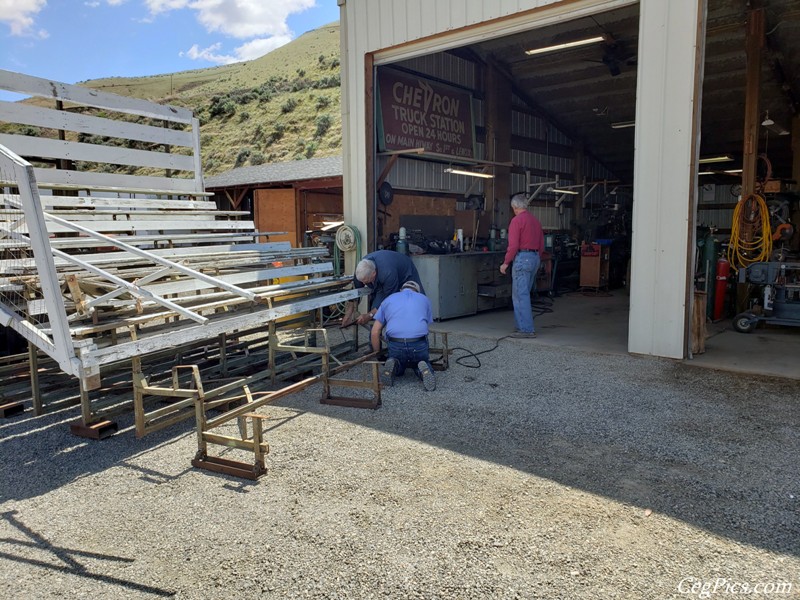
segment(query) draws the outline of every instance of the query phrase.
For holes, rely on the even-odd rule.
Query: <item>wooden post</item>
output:
[[[93,418],[89,394],[87,387],[83,378],[79,378],[79,382],[81,405],[81,419],[84,425],[88,425],[91,424]]]
[[[705,352],[706,326],[706,314],[707,292],[701,291],[694,291],[694,302],[692,316],[692,324],[691,347],[692,354],[700,354]]]
[[[276,368],[275,361],[276,347],[278,343],[276,327],[275,321],[270,321],[268,327],[268,367],[271,377],[271,383],[274,384],[276,380]]]
[[[198,447],[196,458],[199,459],[205,458],[207,454],[207,444],[204,435],[207,430],[204,398],[198,396],[195,400],[196,432]]]
[[[223,377],[225,377],[228,375],[227,354],[227,335],[223,333],[219,335],[220,365],[220,372]]]
[[[755,193],[758,150],[758,136],[760,124],[760,109],[759,105],[761,77],[761,59],[765,36],[764,31],[764,14],[763,9],[756,9],[749,12],[746,29],[746,77],[743,160],[742,167],[742,200]],[[736,288],[736,307],[737,313],[743,311],[747,307],[750,290],[750,285],[737,283]]]
[[[511,160],[511,130],[510,119],[512,112],[511,100],[513,95],[511,82],[491,61],[485,69],[484,90],[486,97],[486,122],[485,159],[498,162],[506,162]],[[509,200],[512,193],[525,190],[510,190],[510,171],[508,167],[495,166],[491,169],[496,178],[485,181],[486,201],[485,210],[491,215],[484,225],[486,235],[491,227],[506,228],[511,216]]]
[[[32,400],[34,415],[38,416],[43,414],[43,404],[42,400],[38,369],[39,368],[37,347],[33,344],[29,342],[28,347],[30,374],[32,396]]]
[[[746,83],[745,100],[742,193],[743,199],[755,192],[756,165],[758,154],[758,137],[760,122],[760,115],[759,98],[761,78],[761,60],[765,37],[764,30],[764,9],[751,10],[748,16],[746,31]]]
[[[144,396],[144,389],[147,385],[147,381],[142,371],[141,364],[141,358],[135,356],[132,360],[132,372],[133,394],[134,413],[136,436],[141,437],[145,435],[145,419]]]

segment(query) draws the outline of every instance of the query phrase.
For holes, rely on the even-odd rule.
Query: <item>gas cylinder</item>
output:
[[[409,250],[408,245],[407,236],[407,232],[405,227],[400,227],[398,236],[399,238],[396,244],[396,252],[407,255]]]
[[[706,287],[708,295],[707,316],[710,319],[714,318],[712,309],[715,304],[715,285],[718,242],[710,229],[702,241],[702,250],[703,270],[706,271]]]
[[[714,301],[713,321],[717,321],[723,318],[725,301],[726,297],[727,283],[730,272],[730,263],[724,258],[720,258],[716,264],[716,277]]]

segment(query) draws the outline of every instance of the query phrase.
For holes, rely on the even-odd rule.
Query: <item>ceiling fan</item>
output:
[[[637,56],[635,52],[629,51],[623,42],[614,39],[610,34],[606,34],[606,38],[605,42],[602,46],[603,50],[601,60],[585,59],[589,62],[595,62],[604,64],[609,70],[612,77],[620,75],[624,67],[637,65]]]

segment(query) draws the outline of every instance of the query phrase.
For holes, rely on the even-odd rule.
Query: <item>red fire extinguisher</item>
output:
[[[717,321],[723,318],[724,308],[726,295],[727,283],[730,272],[730,262],[724,258],[720,258],[717,262],[716,269],[716,279],[714,301],[713,320]]]

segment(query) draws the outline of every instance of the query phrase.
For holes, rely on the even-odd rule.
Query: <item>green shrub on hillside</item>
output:
[[[209,115],[212,117],[218,116],[229,117],[236,113],[236,107],[234,103],[227,94],[225,95],[217,95],[212,98],[209,108]]]
[[[320,89],[332,88],[336,87],[336,88],[340,87],[341,83],[340,75],[336,74],[338,75],[325,76],[316,81],[314,85],[315,88]]]
[[[316,129],[314,136],[316,138],[322,138],[329,129],[332,123],[331,117],[327,114],[324,114],[317,117],[315,121]]]
[[[234,168],[237,168],[243,165],[251,155],[251,150],[248,148],[242,148],[238,153],[235,161]]]
[[[281,106],[281,113],[286,114],[293,112],[298,105],[298,101],[294,98],[289,97]]]

